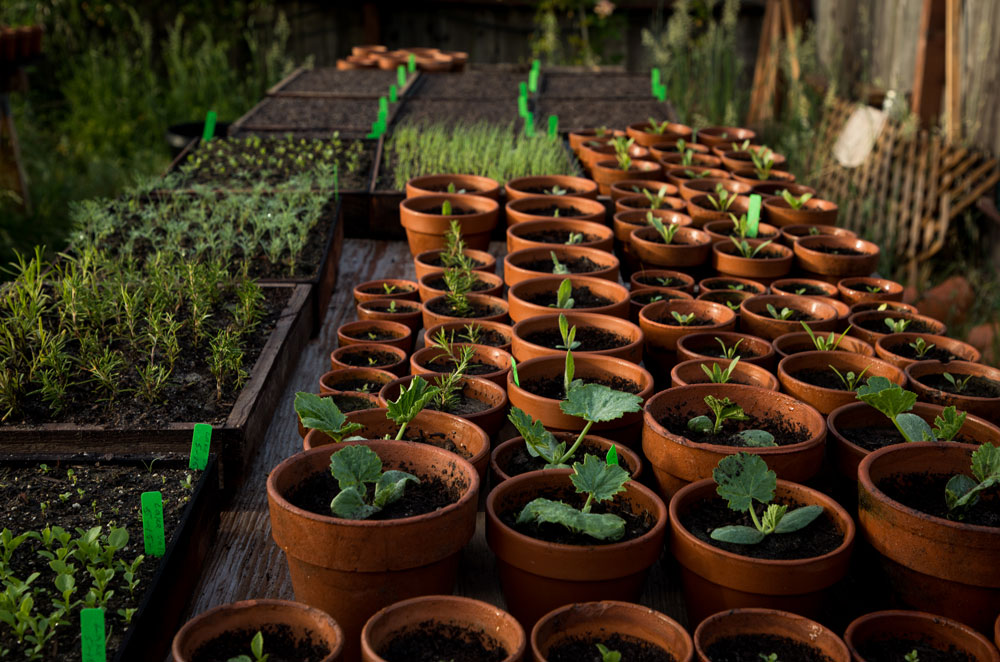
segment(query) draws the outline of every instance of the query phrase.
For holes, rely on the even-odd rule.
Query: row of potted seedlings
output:
[[[945,326],[904,306],[899,284],[867,277],[877,264],[878,248],[856,238],[831,234],[829,214],[799,223],[768,210],[776,199],[809,211],[809,192],[789,191],[766,148],[724,142],[754,138],[740,129],[702,130],[695,145],[673,127],[652,123],[628,129],[633,144],[673,142],[682,159],[720,149],[735,175],[741,160],[751,160],[758,180],[785,184],[763,203],[768,222],[757,225],[735,214],[713,238],[707,221],[672,209],[671,182],[636,183],[648,205],[609,213],[595,206],[594,182],[577,177],[505,184],[508,250],[501,280],[486,247],[501,212],[499,183],[461,176],[421,178],[400,207],[419,281],[384,279],[354,289],[359,320],[343,325],[318,393],[295,398],[305,450],[277,466],[267,481],[274,539],[287,555],[297,599],[337,620],[345,659],[523,659],[530,645],[535,660],[846,659],[999,659],[995,648],[976,630],[992,631],[998,611],[996,489],[1000,479],[996,407],[975,408],[1000,382],[972,348],[944,336]],[[486,500],[486,531],[510,617],[491,605],[435,596],[453,591],[459,554],[473,535],[482,481],[493,484]],[[842,640],[823,625],[839,618],[824,608],[839,585],[861,579],[887,584],[894,600],[926,612],[879,612],[856,619]],[[666,616],[633,604],[666,542],[678,563],[694,639]],[[749,190],[728,190],[729,170],[695,172],[712,178],[709,204],[731,209]],[[506,417],[520,435],[493,447]],[[851,567],[853,548],[882,568]],[[699,185],[706,177],[690,176],[679,184]],[[607,141],[621,158],[623,142]],[[425,347],[413,352],[422,327]]]

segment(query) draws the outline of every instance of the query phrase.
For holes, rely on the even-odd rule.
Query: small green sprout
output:
[[[711,369],[703,362],[700,366],[709,379],[711,383],[722,384],[728,383],[733,372],[739,362],[739,357],[735,357],[730,362],[727,368],[723,369],[720,363],[716,362],[712,363]]]
[[[341,442],[363,428],[362,424],[354,423],[348,423],[346,417],[330,397],[324,397],[306,392],[298,392],[295,397],[294,407],[305,428],[320,430],[336,442]]]
[[[914,350],[917,358],[923,358],[929,351],[935,347],[935,343],[927,343],[925,339],[921,337],[917,337],[913,342],[908,343],[908,346]]]
[[[647,215],[646,219],[649,225],[655,228],[662,240],[664,244],[671,244],[674,237],[682,226],[673,223],[665,224],[650,211]]]
[[[398,288],[394,285],[389,283],[382,283],[382,287],[385,294],[390,295],[395,293]]]
[[[759,653],[759,658],[764,662],[779,662],[778,657],[776,653],[768,653],[770,654]]]
[[[715,190],[715,195],[708,194],[708,200],[717,211],[723,212],[727,212],[735,201],[737,196],[731,193],[723,187],[721,183],[717,183]]]
[[[750,150],[750,155],[755,169],[756,175],[759,180],[768,180],[774,167],[773,152],[767,148],[759,150]]]
[[[954,376],[948,372],[944,372],[942,375],[946,381],[948,381],[952,386],[955,393],[963,393],[968,383],[974,375],[971,374],[967,375],[963,378]]]
[[[731,346],[727,346],[721,338],[715,337],[715,341],[719,344],[723,353],[723,358],[729,359],[731,360],[739,357],[738,348],[744,339],[739,339]]]
[[[568,320],[564,314],[560,314],[558,318],[558,326],[563,344],[556,346],[556,349],[563,349],[567,351],[573,351],[580,347],[581,343],[575,340],[576,326],[569,327]]]
[[[869,366],[866,366],[861,372],[856,374],[852,371],[848,371],[846,375],[841,373],[838,369],[831,364],[827,365],[838,377],[847,391],[856,391],[864,375],[867,371]]]
[[[632,163],[632,158],[629,152],[635,141],[631,138],[627,139],[622,136],[617,136],[611,139],[611,144],[614,149],[619,168],[624,171],[630,170]]]
[[[694,417],[688,421],[687,426],[690,430],[704,434],[718,434],[726,420],[741,421],[747,421],[748,417],[739,405],[731,401],[728,397],[720,399],[708,394],[703,400],[715,416],[714,422],[709,416],[702,415]],[[773,435],[763,430],[744,430],[737,434],[746,445],[752,447],[767,447],[776,446]]]
[[[794,310],[784,306],[779,312],[773,304],[768,303],[766,308],[771,317],[778,320],[788,320],[795,312]]]
[[[568,192],[568,190],[557,185],[554,185],[551,189],[544,191],[548,195],[566,195]]]
[[[622,657],[620,652],[611,650],[603,644],[598,643],[596,646],[601,656],[601,662],[621,662]]]
[[[567,240],[564,245],[578,245],[583,243],[584,238],[584,234],[580,232],[570,232]]]
[[[396,400],[387,402],[387,417],[401,427],[394,440],[402,440],[406,429],[408,425],[438,393],[439,388],[431,385],[420,376],[415,376],[411,381],[408,387],[402,390]]]
[[[226,662],[267,662],[269,655],[263,653],[263,635],[261,631],[257,631],[253,637],[250,646],[253,657],[243,654],[231,658]]]
[[[954,406],[947,407],[935,419],[933,428],[919,416],[909,413],[916,402],[917,394],[906,390],[884,377],[874,376],[868,378],[867,383],[857,389],[857,398],[883,413],[894,425],[907,442],[924,441],[950,441],[957,435],[968,415],[964,412],[958,412]]]
[[[650,117],[648,119],[648,127],[645,131],[648,133],[652,133],[658,135],[663,135],[667,130],[670,124],[670,121],[657,122],[654,118]]]
[[[682,326],[686,326],[691,325],[694,321],[696,317],[696,313],[682,314],[677,311],[671,311],[672,317],[676,320],[678,324]]]
[[[884,321],[885,325],[890,329],[892,333],[903,333],[910,325],[913,320],[907,319],[902,319],[886,318]]]
[[[753,247],[746,239],[737,240],[735,237],[730,236],[729,238],[733,243],[742,257],[752,259],[773,241],[773,239],[767,240]]]
[[[550,257],[553,263],[553,267],[552,272],[555,275],[566,275],[570,274],[569,268],[564,264],[560,262],[555,252],[550,250]]]
[[[873,293],[873,294],[882,292],[882,290],[881,286],[875,285],[866,285],[865,287],[868,293]]]
[[[918,650],[914,649],[904,655],[904,662],[919,662],[919,656],[917,651]]]
[[[806,202],[812,198],[814,194],[806,193],[798,197],[791,194],[787,189],[783,189],[780,193],[780,195],[785,202],[793,209],[800,209],[805,206]]]
[[[453,208],[451,200],[445,200],[441,206],[441,216],[448,216],[453,214]]]
[[[947,483],[945,489],[946,502],[949,512],[949,518],[959,520],[964,519],[966,510],[978,503],[980,493],[1000,485],[1000,448],[991,443],[985,443],[972,453],[972,459],[971,470],[973,477],[962,474],[954,475]]]
[[[748,287],[744,284],[740,283],[735,284],[731,283],[727,285],[727,290],[738,291],[743,291]]]
[[[829,336],[825,338],[815,335],[808,324],[805,322],[800,322],[813,343],[817,351],[836,351],[843,339],[852,327],[850,326],[837,337],[832,331]]]
[[[382,471],[383,462],[376,452],[366,445],[349,445],[332,454],[330,460],[330,472],[337,481],[340,491],[330,504],[332,512],[338,517],[355,520],[367,519],[401,498],[408,483],[420,483],[419,479],[413,475],[399,470]],[[374,492],[370,502],[366,500],[368,493],[368,484],[374,484]]]
[[[549,306],[561,309],[572,309],[574,305],[574,300],[572,297],[572,282],[568,279],[563,279],[560,284],[557,290],[557,302]]]

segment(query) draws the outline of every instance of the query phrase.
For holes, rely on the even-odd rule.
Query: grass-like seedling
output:
[[[718,211],[728,212],[738,196],[731,193],[720,184],[716,184],[715,195],[709,194],[708,197],[709,203]]]
[[[750,156],[755,169],[755,174],[759,180],[765,180],[769,179],[774,166],[773,154],[771,150],[767,148],[757,150],[749,150]]]
[[[242,654],[229,658],[228,662],[267,662],[269,656],[263,652],[263,635],[261,631],[257,631],[251,640],[250,647],[251,655]]]
[[[630,169],[632,164],[632,158],[629,152],[630,148],[634,145],[634,138],[627,139],[623,136],[617,136],[611,139],[610,143],[614,149],[617,162],[620,170],[626,171]]]
[[[571,309],[574,305],[574,300],[572,297],[572,282],[568,279],[561,280],[561,282],[557,290],[557,301],[553,304],[549,304],[550,307],[561,309]],[[564,319],[562,315],[560,319]]]
[[[567,351],[573,351],[580,347],[581,343],[575,340],[576,326],[570,327],[567,319],[564,314],[560,314],[558,318],[558,328],[561,336],[562,344],[556,346],[556,349],[563,349]]]
[[[760,544],[768,535],[793,533],[806,527],[822,514],[823,508],[817,505],[805,506],[789,511],[787,506],[770,503],[773,498],[777,483],[776,473],[768,468],[766,463],[760,456],[742,452],[722,458],[713,472],[713,478],[716,483],[718,495],[725,499],[730,509],[737,512],[748,512],[755,526],[729,525],[713,529],[710,535],[713,540],[742,545]],[[766,508],[759,519],[754,507],[754,501],[764,504]]]
[[[642,193],[646,197],[650,204],[650,209],[656,210],[662,208],[667,197],[667,190],[665,186],[661,186],[657,192],[653,193],[648,189],[642,189]]]
[[[864,375],[868,369],[868,365],[860,372],[856,374],[852,371],[849,371],[845,374],[841,373],[838,369],[831,364],[827,365],[838,377],[847,391],[856,391]]]
[[[416,476],[399,470],[382,471],[383,463],[377,453],[366,445],[349,445],[332,454],[330,460],[330,472],[337,481],[340,490],[329,506],[334,515],[341,518],[354,520],[367,519],[403,497],[407,484],[421,482]],[[368,496],[369,484],[375,485],[372,497]]]
[[[951,441],[957,434],[967,418],[966,412],[958,412],[954,406],[947,407],[935,419],[933,428],[920,417],[910,412],[917,400],[917,394],[906,390],[884,377],[875,376],[868,379],[866,384],[857,389],[857,398],[875,408],[889,418],[900,433],[907,442],[924,441]]]
[[[945,489],[946,502],[950,518],[959,520],[964,519],[965,511],[979,501],[981,493],[994,488],[1000,484],[1000,448],[992,443],[985,443],[972,453],[971,469],[972,477],[962,474],[954,475],[947,483]]]
[[[766,307],[769,314],[773,319],[782,320],[787,320],[796,312],[792,309],[787,307],[782,307],[779,311],[774,305],[769,303]]]
[[[672,223],[664,224],[661,219],[652,214],[652,212],[647,212],[646,219],[648,224],[652,226],[657,232],[664,244],[671,244],[675,236],[681,227],[681,225]]]
[[[733,237],[739,238],[741,240],[745,240],[750,232],[749,222],[746,214],[737,215],[729,212],[729,217],[733,225]]]
[[[727,346],[721,338],[715,337],[715,341],[719,344],[723,354],[723,358],[729,359],[731,360],[739,357],[738,349],[744,340],[742,339],[737,340],[732,346]]]
[[[943,372],[942,377],[951,384],[956,393],[963,393],[968,383],[974,375],[967,375],[963,378],[954,376],[948,372]]]
[[[773,239],[767,240],[753,247],[746,239],[738,239],[731,236],[729,238],[736,247],[740,255],[745,258],[752,259],[756,257],[762,250],[772,243]]]
[[[881,286],[875,285],[866,285],[865,288],[867,292],[872,293],[878,293],[882,292]]]
[[[729,366],[723,369],[719,363],[713,363],[710,369],[704,362],[700,366],[709,379],[711,383],[722,384],[728,383],[740,359],[738,356],[731,359]]]
[[[362,429],[362,425],[357,423],[349,422],[331,397],[324,397],[307,392],[297,392],[294,401],[295,410],[305,428],[320,430],[338,443],[350,438],[356,432]]]
[[[687,424],[688,429],[698,433],[716,435],[721,431],[725,421],[730,420],[738,422],[748,420],[747,416],[739,405],[731,401],[728,397],[720,399],[708,394],[703,400],[714,415],[714,420],[708,416],[702,415],[691,418]],[[737,434],[746,445],[752,447],[765,447],[776,446],[773,436],[766,430],[743,430]]]
[[[918,359],[923,358],[929,351],[935,347],[935,343],[927,343],[924,338],[917,337],[913,342],[907,344],[914,350],[914,351]]]
[[[620,652],[611,650],[603,644],[598,643],[596,646],[601,656],[601,662],[621,662],[622,657]]]
[[[551,189],[544,190],[546,195],[565,195],[569,192],[568,189],[563,188],[558,185],[554,185]]]
[[[889,328],[891,333],[903,333],[910,325],[913,320],[901,318],[899,319],[890,318],[886,318],[884,321],[885,325]]]
[[[849,326],[838,337],[833,331],[825,338],[821,336],[817,336],[806,322],[800,322],[813,343],[814,347],[819,351],[836,351],[843,339],[853,326]]]
[[[785,202],[793,209],[801,209],[814,195],[810,193],[805,193],[797,197],[791,194],[787,189],[783,189],[780,193],[780,195]]]

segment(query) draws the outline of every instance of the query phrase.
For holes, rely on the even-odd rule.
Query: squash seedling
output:
[[[345,446],[330,456],[330,472],[337,481],[340,491],[330,503],[331,512],[338,517],[355,520],[366,519],[403,497],[407,484],[421,482],[416,476],[399,470],[382,471],[383,465],[382,460],[374,450],[364,445]],[[374,484],[374,491],[369,502],[368,498],[369,484]]]
[[[447,193],[452,194],[458,193],[459,194],[464,194],[467,192],[464,188],[460,189],[456,189],[455,182],[449,182],[446,189]]]
[[[849,326],[837,337],[833,331],[825,339],[821,336],[817,336],[806,322],[800,322],[813,343],[814,347],[819,351],[836,351],[844,337],[845,337],[853,326]]]
[[[738,291],[742,291],[746,290],[746,284],[737,283],[735,284],[731,283],[726,286],[726,290]]]
[[[564,314],[560,314],[558,318],[558,326],[563,344],[555,346],[556,349],[563,349],[567,351],[572,351],[577,349],[582,343],[575,341],[576,326],[570,327],[567,319]]]
[[[552,307],[560,309],[572,309],[574,305],[574,300],[572,297],[572,282],[568,279],[561,280],[561,282],[557,290],[557,301],[553,304],[549,304],[549,307]]]
[[[907,442],[922,441],[950,441],[957,435],[968,415],[964,412],[958,412],[954,406],[946,407],[935,419],[933,428],[920,417],[910,412],[917,400],[917,393],[905,390],[885,377],[873,376],[868,379],[866,385],[857,388],[857,398],[883,413],[894,425]]]
[[[767,246],[772,243],[773,239],[767,240],[755,246],[750,245],[746,239],[737,240],[735,237],[730,236],[729,238],[733,243],[742,257],[750,259],[756,258],[757,254],[761,252]]]
[[[437,395],[439,388],[431,385],[420,376],[415,376],[407,387],[401,391],[396,401],[387,401],[387,412],[386,417],[401,427],[393,439],[402,440],[408,424],[418,415],[431,399]]]
[[[923,338],[919,337],[907,345],[914,350],[915,355],[919,359],[923,358],[929,351],[935,347],[935,343],[927,343]]]
[[[227,662],[267,662],[269,655],[263,653],[263,635],[261,631],[257,631],[251,641],[250,648],[252,656],[242,654],[229,658]]]
[[[971,374],[967,375],[963,378],[954,376],[948,372],[943,372],[942,377],[951,384],[956,393],[963,393],[968,383],[974,375]]]
[[[611,650],[603,644],[598,643],[596,646],[601,656],[601,662],[621,662],[622,657],[620,652]]]
[[[701,415],[691,418],[687,424],[688,429],[698,433],[715,435],[720,432],[725,421],[730,420],[738,422],[745,421],[749,418],[738,404],[731,401],[728,397],[720,399],[710,395],[704,397],[704,401],[715,417],[714,421],[706,415]],[[771,447],[777,445],[772,434],[764,430],[751,429],[738,432],[737,435],[747,447]]]
[[[682,226],[678,224],[670,223],[665,225],[660,219],[652,214],[652,212],[647,212],[646,220],[648,224],[652,226],[657,232],[661,238],[664,244],[672,244],[674,237]]]
[[[441,209],[441,216],[447,216],[452,215],[453,209],[452,203],[449,199],[442,202]]]
[[[787,307],[783,307],[780,311],[772,304],[768,303],[766,308],[771,317],[778,320],[788,320],[793,315],[795,311]]]
[[[710,536],[713,540],[735,544],[746,545],[758,544],[772,534],[785,534],[799,531],[814,521],[823,511],[822,506],[814,505],[800,507],[789,511],[788,506],[771,503],[777,484],[776,473],[768,468],[766,463],[760,456],[742,452],[722,458],[712,473],[718,495],[726,500],[729,508],[737,513],[748,512],[755,526],[730,525],[719,527],[711,531]],[[759,519],[754,506],[754,500],[764,505],[765,509]]]
[[[827,366],[836,374],[847,391],[856,391],[864,375],[867,371],[869,366],[866,366],[861,372],[856,374],[852,371],[848,371],[845,375],[831,364]]]
[[[971,469],[972,477],[962,474],[956,475],[949,479],[945,488],[946,503],[949,513],[949,518],[959,520],[964,519],[966,510],[978,503],[981,493],[1000,485],[1000,447],[996,446],[991,443],[985,443],[972,453]]]
[[[711,383],[722,384],[728,383],[735,368],[740,360],[738,356],[731,360],[729,366],[723,369],[720,363],[713,363],[710,369],[705,363],[699,365],[709,379]]]
[[[905,319],[900,319],[886,318],[884,321],[885,325],[890,329],[891,333],[903,333],[910,325],[913,320]]]
[[[555,252],[550,250],[550,257],[553,263],[553,267],[552,272],[555,275],[569,275],[570,273],[568,266],[560,262]]]
[[[347,421],[346,417],[330,397],[324,397],[307,392],[298,392],[295,397],[294,408],[305,428],[319,430],[338,443],[351,438],[353,434],[364,427],[360,424]]]
[[[787,189],[783,189],[780,193],[781,198],[788,204],[791,209],[799,210],[814,196],[810,193],[805,193],[797,197],[791,194]]]

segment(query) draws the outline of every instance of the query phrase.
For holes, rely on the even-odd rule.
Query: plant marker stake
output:
[[[528,137],[534,137],[535,133],[534,118],[532,112],[527,112],[525,119],[525,132]]]
[[[339,203],[339,163],[335,162],[333,166],[333,180],[335,197],[335,201]]]
[[[536,58],[532,62],[531,68],[536,71],[540,70],[540,66],[541,66],[540,60]]]
[[[522,80],[519,84],[519,96],[527,99],[528,93],[528,83]]]
[[[619,457],[616,449],[616,445],[613,444],[607,453],[606,458],[606,463],[609,465],[619,465]]]
[[[655,67],[651,69],[651,91],[655,97],[657,94],[660,85],[661,75],[660,69]]]
[[[380,97],[378,101],[379,107],[379,115],[386,115],[387,117],[388,111],[388,99],[384,96]]]
[[[656,98],[662,102],[666,101],[666,86],[662,84],[657,87]]]
[[[100,608],[85,608],[80,610],[81,638],[81,652],[82,662],[106,662],[105,623],[104,610]]]
[[[216,111],[211,110],[207,112],[204,124],[202,140],[206,142],[214,137],[217,115]]]
[[[143,528],[144,550],[146,555],[158,557],[162,557],[165,552],[165,542],[163,516],[162,494],[158,491],[141,493],[141,511]]]
[[[761,196],[758,194],[752,194],[750,198],[747,218],[748,222],[747,229],[747,235],[752,238],[758,237],[761,206]]]
[[[389,103],[398,103],[398,93],[396,84],[391,84],[389,90]]]
[[[533,94],[537,92],[538,85],[539,69],[532,68],[529,73],[528,87],[529,91]]]
[[[189,468],[195,470],[204,470],[207,465],[209,455],[212,427],[210,424],[200,423],[194,426],[189,462]]]
[[[512,356],[510,362],[511,366],[512,378],[516,386],[520,387],[519,382],[519,378],[517,370],[517,365],[515,360]]]
[[[527,98],[523,96],[518,96],[518,113],[521,118],[526,118],[528,113],[527,102]]]
[[[415,55],[411,53],[408,58],[407,64],[407,68],[410,73],[414,72],[416,69],[416,60]]]
[[[398,65],[397,70],[397,79],[398,85],[400,89],[404,87],[406,83],[407,74],[406,73],[406,67],[403,65]]]
[[[550,115],[548,118],[548,137],[557,137],[558,133],[558,115]]]

